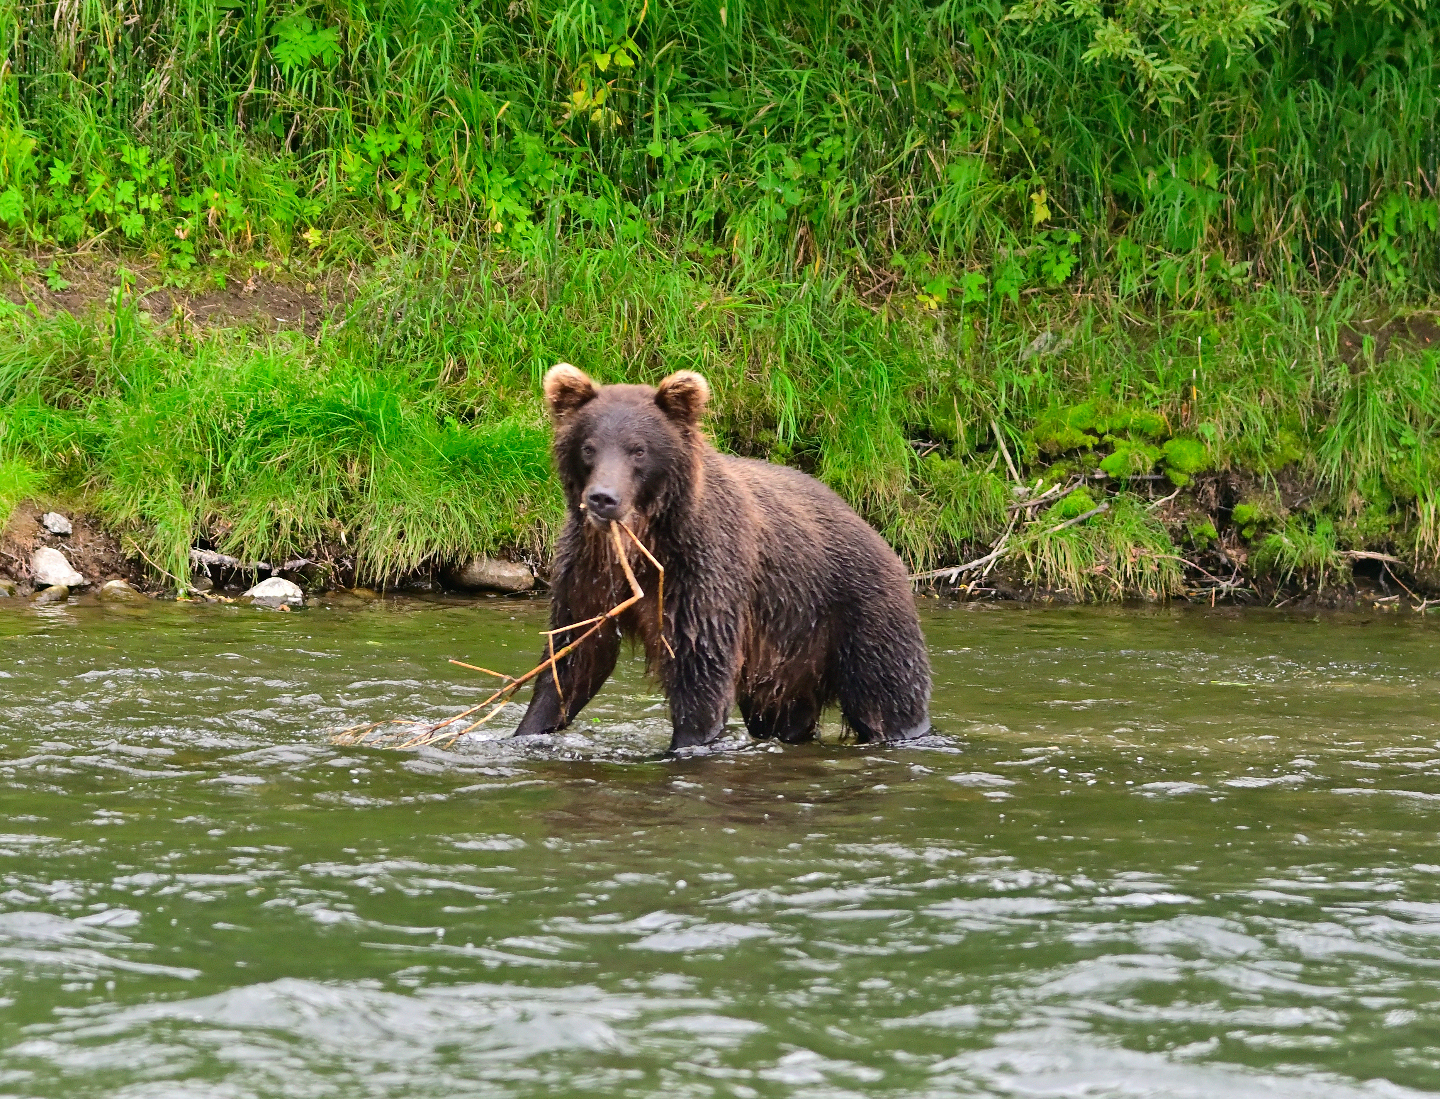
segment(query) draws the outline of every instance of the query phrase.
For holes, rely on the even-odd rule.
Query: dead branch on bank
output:
[[[479,666],[452,659],[450,663],[503,680],[502,685],[480,703],[438,723],[422,723],[396,718],[342,728],[332,735],[332,743],[351,746],[362,745],[403,749],[435,745],[442,741],[447,748],[462,736],[487,723],[502,711],[521,687],[549,669],[563,705],[564,699],[557,663],[646,596],[630,565],[625,546],[620,537],[622,530],[657,570],[657,601],[659,636],[673,659],[674,653],[664,632],[664,568],[627,525],[618,520],[610,520],[611,543],[631,591],[630,596],[604,613],[572,624],[543,632],[547,647],[547,659],[517,678]],[[558,650],[554,646],[554,636],[589,626],[581,636]],[[456,731],[453,726],[474,714],[488,709],[482,716]],[[390,729],[396,725],[404,727],[402,731]]]

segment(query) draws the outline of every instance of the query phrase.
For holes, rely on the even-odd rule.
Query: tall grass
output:
[[[162,569],[184,578],[189,547],[202,542],[246,559],[284,560],[322,547],[372,579],[477,552],[518,545],[541,557],[558,508],[537,389],[545,368],[563,357],[604,381],[655,380],[681,366],[705,371],[717,393],[710,429],[722,449],[800,466],[832,485],[877,526],[916,570],[957,562],[995,542],[1009,525],[1014,489],[996,432],[1028,485],[1084,479],[1113,506],[1085,524],[1046,534],[1080,505],[1016,528],[1008,550],[1036,582],[1093,597],[1176,592],[1191,519],[1233,528],[1277,578],[1318,579],[1336,570],[1339,550],[1368,548],[1433,559],[1435,472],[1440,463],[1440,353],[1395,342],[1384,359],[1348,363],[1332,353],[1362,304],[1334,302],[1296,317],[1291,295],[1255,296],[1220,325],[1210,312],[1174,316],[1160,329],[1128,326],[1112,305],[1078,302],[1030,319],[1053,333],[1040,354],[1019,327],[979,341],[935,311],[874,312],[845,287],[752,279],[743,292],[717,286],[706,266],[652,242],[597,238],[568,245],[540,267],[472,248],[424,249],[391,258],[317,337],[224,330],[198,336],[177,322],[157,324],[128,304],[82,318],[11,308],[0,321],[0,467],[9,484],[90,502]],[[1153,511],[1148,500],[1178,491],[1177,510]]]
[[[1013,308],[1021,293],[1072,283],[1189,306],[1233,298],[1257,286],[1332,286],[1352,275],[1399,297],[1435,287],[1439,10],[1383,19],[1358,2],[1308,16],[1259,46],[1207,59],[1192,97],[1161,107],[1122,66],[1086,63],[1087,33],[1070,24],[1028,29],[1006,20],[997,0],[751,1],[736,7],[687,0],[356,0],[237,5],[224,0],[173,0],[137,6],[5,0],[0,5],[0,217],[18,238],[68,248],[101,239],[145,250],[178,281],[203,260],[258,248],[341,261],[389,250],[386,221],[402,233],[435,217],[451,229],[479,228],[495,247],[541,261],[567,233],[589,230],[661,235],[730,278],[845,278],[864,291],[922,293],[927,304],[981,310]]]

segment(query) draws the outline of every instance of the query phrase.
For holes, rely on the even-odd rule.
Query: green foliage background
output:
[[[1199,303],[1263,284],[1300,289],[1355,274],[1401,294],[1432,289],[1436,264],[1437,10],[1399,5],[1120,5],[1112,16],[1086,5],[1024,4],[1007,12],[992,0],[785,2],[781,0],[480,0],[382,0],[304,4],[199,0],[126,3],[0,3],[0,218],[26,237],[71,246],[101,235],[138,244],[181,271],[210,251],[265,246],[286,254],[305,240],[328,256],[366,256],[383,220],[481,227],[493,244],[538,257],[571,232],[659,233],[724,265],[791,277],[834,272],[885,289],[892,274],[935,297],[1014,301],[1021,290],[1081,282],[1117,293]]]

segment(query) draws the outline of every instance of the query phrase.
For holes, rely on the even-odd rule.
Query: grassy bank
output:
[[[716,386],[719,445],[810,470],[850,499],[920,572],[998,551],[1006,576],[1092,598],[1336,584],[1359,560],[1434,587],[1440,543],[1440,396],[1429,306],[1440,267],[1440,10],[1391,2],[1234,8],[1117,6],[1110,21],[1045,2],[633,3],[616,0],[326,0],[306,5],[0,3],[0,276],[17,306],[0,319],[0,512],[27,498],[70,500],[94,511],[157,576],[184,586],[193,544],[271,562],[304,555],[367,582],[498,548],[544,560],[558,509],[535,390],[543,369],[564,358],[607,380],[654,379],[681,365],[704,370]],[[288,306],[279,329],[196,322],[194,302],[260,287],[331,287],[300,328]]]
[[[102,517],[157,569],[187,578],[190,546],[209,546],[246,560],[315,557],[370,582],[477,552],[518,549],[543,562],[559,506],[537,391],[542,371],[562,357],[606,380],[656,379],[681,365],[705,371],[717,394],[712,430],[723,449],[800,466],[834,486],[877,526],[917,571],[970,560],[1010,531],[1002,561],[1005,574],[1089,598],[1174,594],[1235,576],[1264,585],[1341,583],[1357,550],[1398,556],[1407,583],[1433,583],[1440,546],[1440,353],[1426,346],[1439,332],[1422,317],[1385,319],[1366,298],[1273,296],[1228,309],[1143,318],[1083,296],[1048,299],[1020,324],[954,317],[917,307],[871,310],[842,282],[721,284],[707,268],[652,243],[572,246],[543,269],[455,250],[394,257],[313,332],[193,326],[181,311],[156,320],[135,289],[81,317],[12,306],[0,324],[0,510],[27,496],[73,500]],[[1017,478],[1035,495],[1066,487],[1013,522]],[[1109,509],[1060,530],[1055,528],[1106,503]]]

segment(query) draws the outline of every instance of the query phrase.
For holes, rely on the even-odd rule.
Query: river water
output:
[[[336,748],[326,730],[384,716],[439,717],[479,700],[483,678],[446,664],[447,656],[516,672],[532,664],[546,608],[538,601],[358,603],[337,596],[293,615],[219,605],[0,607],[0,1095],[17,1097],[900,1096],[1405,1097],[1440,1090],[1440,626],[1404,616],[1306,618],[1218,611],[1032,610],[925,603],[941,736],[920,747],[857,749],[827,725],[820,745],[738,750],[678,761],[655,758],[669,737],[662,701],[630,658],[571,733],[531,743],[469,738],[448,751]]]

